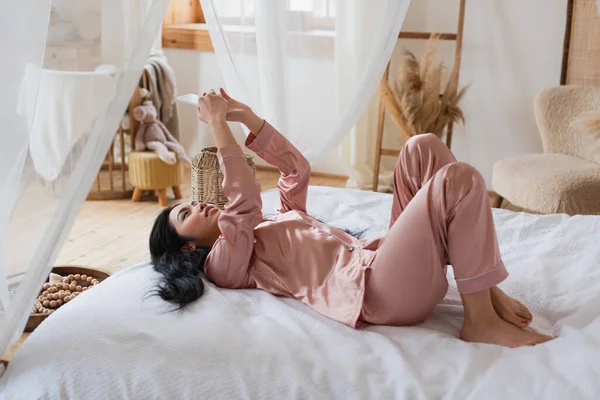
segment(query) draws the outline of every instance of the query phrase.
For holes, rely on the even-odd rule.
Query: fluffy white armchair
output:
[[[519,207],[538,213],[600,214],[600,88],[576,86],[562,86],[546,89],[536,96],[534,107],[537,123],[543,144],[544,153],[512,156],[496,162],[493,167],[492,187],[498,195]]]

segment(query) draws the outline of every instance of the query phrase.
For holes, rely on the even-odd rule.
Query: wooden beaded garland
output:
[[[38,297],[32,309],[33,313],[51,314],[56,309],[66,303],[71,301],[80,294],[90,288],[99,284],[99,280],[87,275],[75,274],[71,274],[58,281],[45,283],[42,288],[42,292]]]

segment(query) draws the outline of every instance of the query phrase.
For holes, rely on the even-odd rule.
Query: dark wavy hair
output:
[[[152,228],[149,239],[149,246],[153,269],[161,275],[157,288],[154,293],[166,301],[175,305],[174,311],[182,309],[202,296],[205,289],[203,280],[205,276],[204,265],[211,248],[198,248],[194,251],[185,252],[180,249],[191,240],[179,235],[169,220],[169,215],[173,207],[167,207],[157,217]]]

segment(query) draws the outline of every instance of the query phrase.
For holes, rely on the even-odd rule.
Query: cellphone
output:
[[[199,97],[198,95],[194,94],[186,94],[184,95],[178,96],[176,100],[180,102],[196,106],[198,105]]]

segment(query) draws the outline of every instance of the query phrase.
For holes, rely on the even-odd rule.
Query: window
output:
[[[289,13],[291,18],[297,18],[303,31],[312,30],[334,30],[335,4],[335,0],[286,0],[286,9]],[[243,18],[252,25],[252,19],[255,17],[254,0],[219,0],[219,5],[218,10],[220,19],[225,24],[234,25]]]
[[[212,51],[212,45],[207,31],[204,25],[205,21],[204,16],[198,0],[172,0],[163,23],[163,48],[179,48]],[[333,31],[335,27],[336,0],[281,0],[286,2],[286,9],[290,17],[299,22],[297,26],[302,32],[321,31]],[[219,18],[224,25],[229,25],[235,29],[235,25],[243,18],[246,23],[252,26],[255,15],[254,0],[218,0],[218,5]]]
[[[287,10],[294,12],[310,12],[322,18],[326,18],[335,16],[335,0],[287,0]],[[243,15],[249,17],[254,16],[254,1],[234,0],[219,0],[219,13],[220,17],[239,17]]]
[[[293,12],[308,12],[310,16],[306,19],[307,28],[316,30],[320,29],[325,30],[331,30],[335,29],[335,6],[336,0],[288,0],[288,9]]]
[[[288,0],[288,6],[290,11],[310,12],[317,18],[328,19],[332,20],[335,16],[335,6],[336,0]]]

